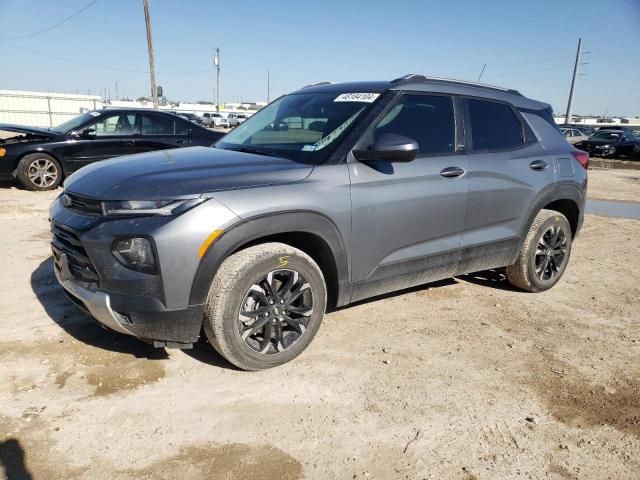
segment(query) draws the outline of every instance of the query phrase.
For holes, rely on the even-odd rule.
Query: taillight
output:
[[[585,170],[588,169],[589,165],[589,154],[586,152],[579,150],[576,149],[571,152],[572,156],[578,161]]]

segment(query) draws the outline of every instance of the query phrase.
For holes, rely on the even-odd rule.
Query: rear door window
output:
[[[434,155],[455,153],[455,122],[453,100],[451,96],[411,94],[404,94],[400,100],[389,110],[376,126],[374,133],[376,139],[387,133],[391,133],[404,136],[416,141],[419,146],[419,155]]]
[[[465,103],[470,122],[473,150],[479,151],[503,150],[516,148],[523,144],[523,129],[519,120],[509,105],[503,103],[473,99],[466,99]]]
[[[175,124],[181,120],[171,118],[168,116],[144,113],[142,116],[141,129],[142,135],[174,135]]]

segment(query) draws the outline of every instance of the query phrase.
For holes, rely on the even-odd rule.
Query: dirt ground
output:
[[[191,351],[157,350],[136,340],[102,330],[69,302],[54,281],[48,243],[47,207],[55,193],[29,193],[3,184],[0,188],[0,252],[4,266],[0,281],[0,478],[17,479],[367,479],[499,479],[510,478],[579,479],[638,479],[640,473],[640,221],[588,216],[564,279],[548,293],[530,294],[512,290],[498,273],[490,272],[456,278],[352,306],[328,315],[311,346],[294,362],[269,371],[248,374],[231,368],[203,342]],[[589,191],[599,198],[640,199],[640,186],[636,173],[593,170]]]
[[[597,199],[640,202],[640,162],[635,162],[630,165],[638,165],[638,169],[593,169],[589,171],[589,179],[588,192],[589,198]]]

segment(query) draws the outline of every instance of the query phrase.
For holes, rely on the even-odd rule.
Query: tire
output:
[[[278,366],[295,358],[310,344],[320,325],[326,308],[326,286],[322,272],[314,260],[302,251],[282,243],[266,243],[242,250],[227,258],[216,273],[209,291],[203,323],[204,330],[209,341],[215,350],[232,364],[244,370],[254,371]],[[268,291],[269,284],[275,293]]]
[[[513,286],[529,292],[540,292],[550,289],[559,281],[563,274],[569,261],[572,243],[572,233],[570,225],[565,216],[558,212],[550,210],[541,210],[535,218],[524,240],[521,251],[515,263],[506,268],[506,277]]]
[[[43,153],[32,153],[24,156],[18,164],[17,171],[17,178],[24,188],[33,191],[43,191],[56,189],[62,181],[63,174],[62,169],[58,161],[50,155]]]

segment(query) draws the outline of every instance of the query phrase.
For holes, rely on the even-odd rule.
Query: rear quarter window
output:
[[[473,99],[466,99],[466,106],[471,127],[472,145],[474,151],[500,150],[517,148],[524,143],[523,128],[511,107],[507,104],[489,101]]]

